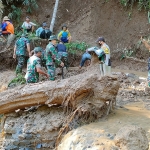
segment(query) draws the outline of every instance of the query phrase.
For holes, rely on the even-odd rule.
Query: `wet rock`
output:
[[[146,133],[142,128],[135,126],[130,126],[132,125],[128,126],[127,126],[120,129],[116,135],[115,140],[115,145],[121,148],[121,149],[128,150],[148,150],[149,146],[148,139],[146,135]]]
[[[18,136],[19,140],[24,140],[25,138],[25,136],[24,135],[20,135]]]
[[[20,141],[19,145],[22,146],[27,146],[31,144],[29,140],[22,140],[24,141]]]
[[[15,141],[12,143],[16,146],[18,146],[19,145],[19,141]]]
[[[84,126],[82,127],[77,129],[70,132],[62,139],[61,143],[58,147],[58,150],[91,150],[99,150],[103,149],[110,150],[119,150],[119,149],[114,143],[110,138],[112,135],[109,133],[104,133],[104,131],[96,129],[90,128],[87,127],[89,126]],[[96,136],[99,135],[100,135],[100,137]]]

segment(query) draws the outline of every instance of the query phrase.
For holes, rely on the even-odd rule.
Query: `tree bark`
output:
[[[56,0],[55,3],[53,14],[50,26],[50,31],[53,32],[54,24],[55,24],[56,16],[58,8],[59,0]]]
[[[33,106],[41,104],[52,105],[61,105],[75,109],[79,106],[88,104],[92,105],[87,107],[89,107],[93,106],[98,107],[103,107],[107,101],[111,101],[115,102],[116,96],[118,92],[119,88],[119,84],[117,80],[117,78],[111,77],[99,77],[99,74],[91,73],[87,71],[87,72],[84,73],[70,78],[58,81],[48,81],[43,83],[31,84],[27,85],[23,87],[19,87],[5,91],[1,93],[0,94],[0,114],[7,113],[14,111],[18,109],[22,109],[26,107]]]

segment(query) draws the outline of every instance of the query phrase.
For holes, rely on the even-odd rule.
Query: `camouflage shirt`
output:
[[[27,66],[27,72],[25,77],[27,81],[27,82],[31,83],[35,83],[38,82],[39,78],[39,74],[36,70],[36,68],[41,68],[41,59],[38,57],[34,55],[28,59]]]
[[[19,56],[25,56],[26,54],[26,47],[28,43],[29,45],[29,40],[27,38],[23,37],[22,37],[18,39],[15,44],[16,46],[16,55]]]
[[[46,65],[54,65],[54,64],[58,65],[62,62],[61,61],[59,57],[55,46],[51,43],[49,43],[46,48]]]

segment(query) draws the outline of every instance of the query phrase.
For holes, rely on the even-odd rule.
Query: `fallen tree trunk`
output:
[[[27,107],[42,104],[53,105],[53,104],[69,106],[69,107],[76,108],[79,103],[84,99],[85,99],[92,102],[95,101],[100,102],[103,106],[105,102],[110,101],[115,101],[116,96],[119,88],[119,85],[116,78],[112,77],[106,77],[100,78],[98,74],[91,74],[90,75],[88,71],[84,73],[64,80],[56,81],[52,82],[52,81],[43,82],[45,83],[30,84],[23,87],[19,87],[5,91],[1,93],[0,94],[0,113],[8,113],[13,111],[17,109],[21,109]]]

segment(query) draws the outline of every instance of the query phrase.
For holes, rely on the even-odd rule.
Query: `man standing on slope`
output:
[[[50,41],[46,48],[46,64],[49,76],[50,76],[50,80],[53,80],[54,82],[55,78],[55,68],[56,70],[55,66],[58,65],[56,66],[61,65],[59,66],[64,67],[64,63],[61,61],[59,57],[56,49],[57,41],[57,36],[53,35],[51,37],[50,35],[49,41]]]
[[[40,47],[35,47],[34,50],[34,55],[29,58],[27,64],[27,72],[25,78],[26,78],[26,82],[29,83],[37,83],[39,80],[39,73],[45,75],[48,79],[49,75],[48,74],[43,71],[42,72],[41,65],[41,60],[40,58],[42,54],[42,48]]]
[[[148,87],[150,87],[150,58],[149,56],[148,63],[148,75],[147,79],[148,83]],[[141,40],[144,45],[149,51],[150,53],[150,46],[146,40],[141,37]]]
[[[109,46],[105,43],[105,39],[103,37],[99,37],[96,42],[100,45],[102,51],[104,52],[105,56],[106,57],[99,56],[100,62],[100,69],[102,77],[104,75],[110,75],[111,73],[111,67],[110,54],[110,50]]]
[[[22,73],[22,69],[25,63],[26,49],[26,47],[30,58],[31,55],[30,50],[30,44],[28,38],[27,39],[25,34],[22,34],[21,38],[18,39],[15,44],[13,58],[16,59],[17,59],[18,63],[16,69],[16,76],[18,73]]]

